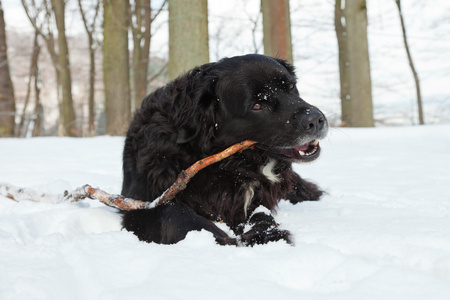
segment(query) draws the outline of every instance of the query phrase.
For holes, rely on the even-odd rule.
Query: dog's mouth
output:
[[[319,157],[320,153],[320,148],[318,139],[299,146],[291,147],[266,147],[262,146],[263,149],[270,153],[278,156],[282,156],[283,158],[298,161],[306,162],[314,160]]]

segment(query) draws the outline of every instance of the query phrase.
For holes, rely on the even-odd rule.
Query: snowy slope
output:
[[[120,219],[115,210],[94,202],[53,204],[13,201],[0,196],[0,299],[241,299],[450,299],[450,125],[364,129],[333,129],[327,139],[322,142],[323,154],[318,161],[305,165],[296,165],[296,171],[318,183],[329,193],[321,201],[292,205],[284,200],[280,205],[276,219],[295,236],[296,245],[292,247],[282,242],[248,248],[225,247],[216,245],[208,232],[190,233],[185,241],[169,246],[139,242],[132,234],[121,230]],[[0,181],[48,192],[58,193],[88,183],[114,193],[120,193],[122,138],[99,137],[86,139],[55,138],[15,139],[0,139]]]

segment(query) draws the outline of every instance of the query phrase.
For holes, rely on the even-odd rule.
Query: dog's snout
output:
[[[306,109],[305,111],[300,119],[300,125],[304,130],[309,132],[313,134],[317,133],[324,128],[325,123],[326,121],[324,115],[317,109]]]

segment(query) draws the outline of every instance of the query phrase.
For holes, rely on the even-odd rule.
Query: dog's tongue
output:
[[[292,159],[307,161],[313,160],[318,156],[319,146],[319,140],[313,140],[313,141],[299,146],[293,147],[279,147],[269,148],[268,150],[273,153],[280,154]]]
[[[294,149],[297,151],[306,151],[308,148],[310,144],[311,143],[308,143],[303,145],[295,147]]]

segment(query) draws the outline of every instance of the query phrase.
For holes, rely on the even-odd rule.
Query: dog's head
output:
[[[304,101],[300,96],[296,86],[296,78],[293,67],[283,60],[276,59],[262,55],[247,55],[223,59],[216,63],[208,64],[191,71],[194,100],[193,105],[193,115],[187,119],[191,120],[179,131],[178,143],[192,142],[215,148],[226,147],[243,140],[252,140],[258,143],[258,148],[263,149],[265,153],[280,158],[292,161],[311,161],[318,157],[320,151],[318,140],[325,137],[328,130],[328,124],[326,118],[320,110]]]

